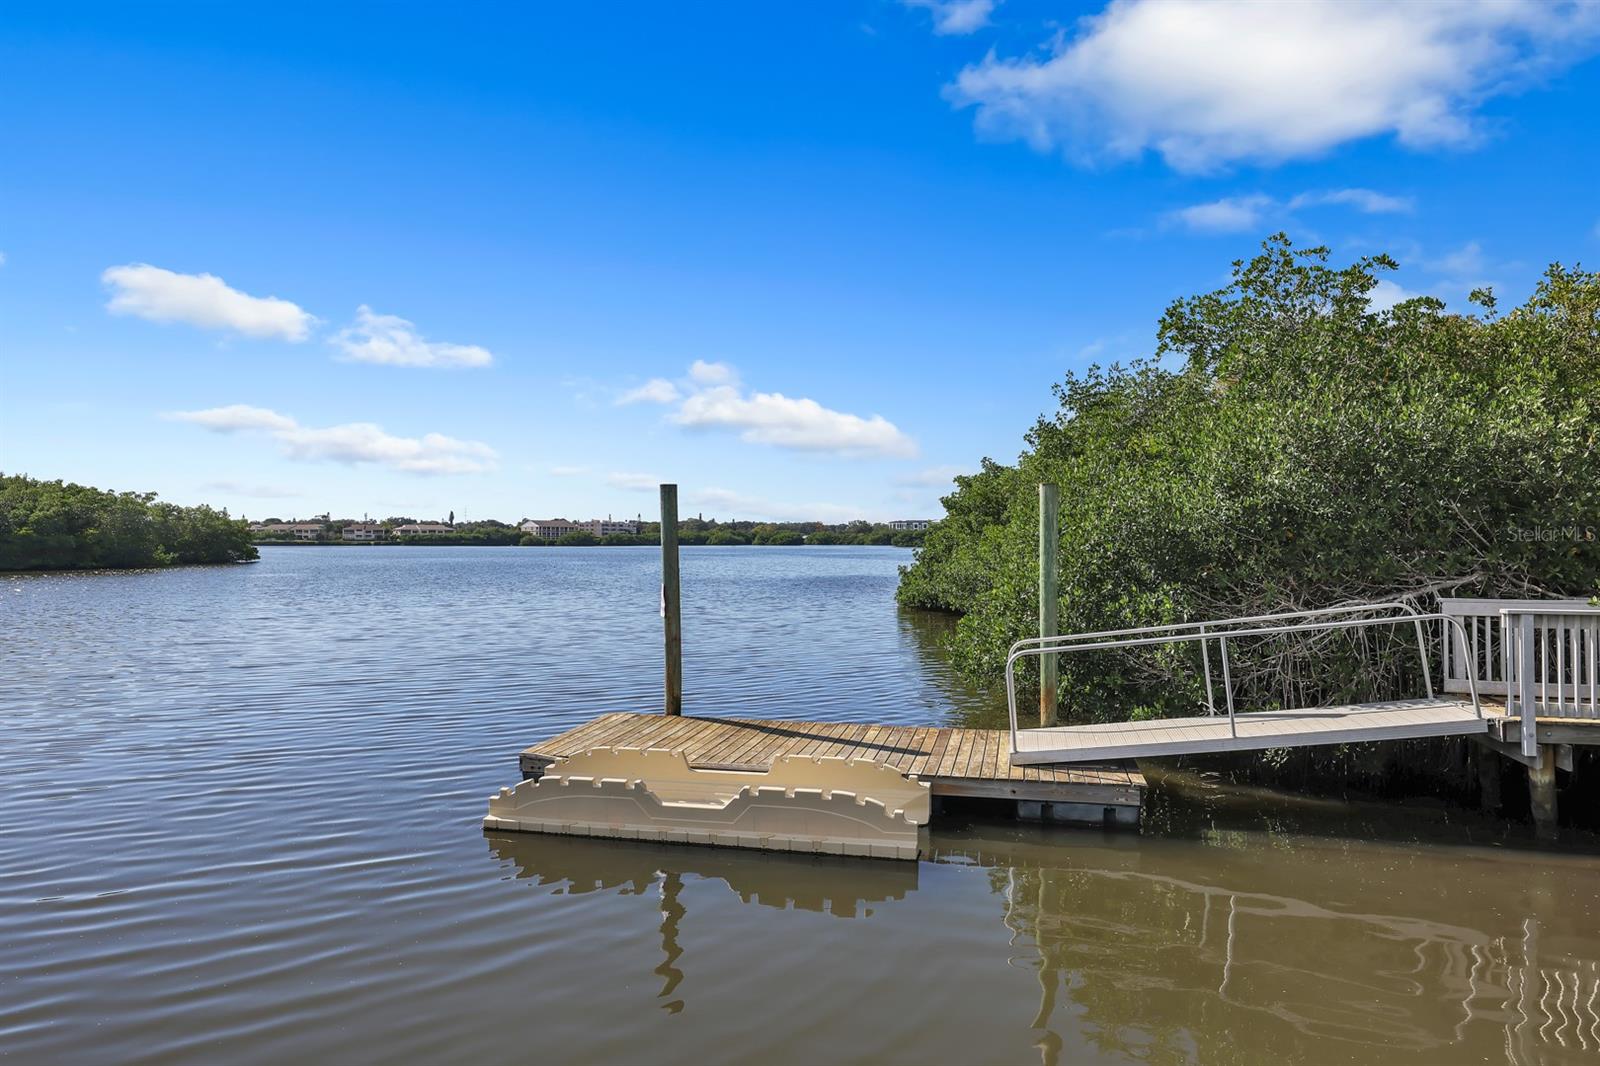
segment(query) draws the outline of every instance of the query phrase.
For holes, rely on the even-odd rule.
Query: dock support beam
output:
[[[1531,813],[1535,823],[1536,835],[1541,840],[1555,839],[1557,832],[1556,751],[1554,745],[1540,744],[1537,749],[1537,761],[1528,766],[1528,778]]]
[[[676,716],[682,714],[682,659],[677,488],[676,484],[661,484],[660,489],[660,541],[662,560],[661,612],[663,620],[665,653],[665,680],[664,714]]]
[[[1057,485],[1041,483],[1038,487],[1039,501],[1039,637],[1053,637],[1058,635],[1058,554],[1059,538],[1057,521],[1059,502]],[[1040,680],[1039,701],[1040,725],[1046,727],[1059,725],[1057,705],[1058,661],[1056,654],[1047,653],[1040,656]]]

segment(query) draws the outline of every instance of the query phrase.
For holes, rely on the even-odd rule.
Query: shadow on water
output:
[[[549,897],[597,892],[636,897],[659,909],[661,1007],[672,1014],[684,1009],[683,970],[686,883],[720,881],[731,895],[720,906],[769,908],[760,928],[778,948],[801,933],[781,911],[806,911],[871,921],[893,912],[904,922],[936,921],[941,891],[925,882],[940,869],[962,868],[983,878],[989,913],[964,916],[988,927],[1009,958],[1000,972],[966,958],[961,978],[974,1013],[1012,1017],[1019,1038],[1047,1065],[1089,1056],[1160,1062],[1362,1061],[1580,1061],[1600,1052],[1600,969],[1588,918],[1592,863],[1579,859],[1543,863],[1534,871],[1508,854],[1475,847],[1422,850],[1366,841],[1244,831],[1200,841],[1030,827],[1011,823],[977,823],[929,833],[925,863],[892,863],[518,834],[490,834],[492,855]],[[1036,1002],[1019,1002],[1015,983],[1002,993],[994,979],[1019,968],[1033,974]],[[852,938],[830,943],[840,973],[868,962],[851,957]],[[1558,899],[1577,889],[1586,894],[1564,913]]]

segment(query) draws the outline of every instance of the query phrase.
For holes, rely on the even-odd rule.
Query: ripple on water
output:
[[[1526,1061],[1600,1054],[1594,865],[1576,862],[1509,869],[1476,853],[1238,831],[1176,841],[1033,832],[1007,825],[934,836],[937,863],[894,864],[481,833],[485,797],[515,777],[515,751],[600,713],[658,706],[657,558],[652,550],[278,549],[254,566],[5,579],[0,699],[0,1050],[16,1061],[640,1061],[1372,1060],[1371,1032],[1418,1060],[1491,1059],[1510,1046]],[[896,611],[891,594],[906,553],[889,549],[686,549],[683,560],[686,702],[696,713],[914,723],[994,720],[994,702],[955,680],[937,652],[947,621]]]

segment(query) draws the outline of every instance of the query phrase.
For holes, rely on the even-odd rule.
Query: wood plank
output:
[[[745,756],[769,740],[768,735],[764,732],[765,723],[760,720],[731,719],[726,721],[722,734],[717,738],[715,751],[707,753],[706,760],[726,764],[735,764],[750,761]]]
[[[804,757],[816,757],[828,739],[828,723],[818,723],[808,730],[808,735],[795,750],[794,754]]]
[[[709,764],[719,760],[725,748],[730,745],[739,734],[736,727],[725,720],[713,720],[713,727],[698,736],[697,745],[691,756],[691,761]]]
[[[951,739],[952,730],[942,727],[937,729],[933,745],[921,771],[926,776],[935,776],[944,758],[947,747]]]
[[[958,729],[950,729],[947,738],[947,742],[939,764],[932,772],[938,776],[945,777],[952,776],[953,766],[959,754],[963,740],[965,736],[965,731]]]
[[[853,725],[844,732],[841,739],[841,745],[838,752],[838,757],[845,758],[854,758],[861,742],[866,736],[871,727],[867,724],[863,723]]]
[[[971,777],[976,775],[971,771],[975,761],[981,750],[982,744],[982,732],[977,730],[963,730],[963,755],[959,764],[955,769],[955,776],[964,777]]]
[[[987,778],[998,779],[1002,776],[999,771],[1000,737],[995,731],[987,730],[984,736],[984,747],[980,775]]]
[[[784,751],[787,743],[798,739],[795,734],[801,732],[784,723],[766,720],[740,720],[737,727],[738,732],[732,744],[720,761],[731,764],[769,764],[776,755]]]
[[[906,773],[920,772],[919,767],[924,766],[936,740],[938,731],[932,727],[921,727],[915,731],[913,742],[916,751],[900,769]]]

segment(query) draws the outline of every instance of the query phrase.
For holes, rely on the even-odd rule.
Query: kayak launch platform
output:
[[[869,760],[928,785],[935,807],[945,796],[1012,801],[1020,818],[1088,825],[1137,826],[1146,780],[1131,763],[1121,765],[1023,766],[1011,762],[1009,736],[1005,730],[686,716],[618,712],[608,714],[523,750],[519,760],[523,779],[538,779],[556,764],[599,748],[664,749],[681,752],[689,767],[699,770],[760,773],[784,758]]]

